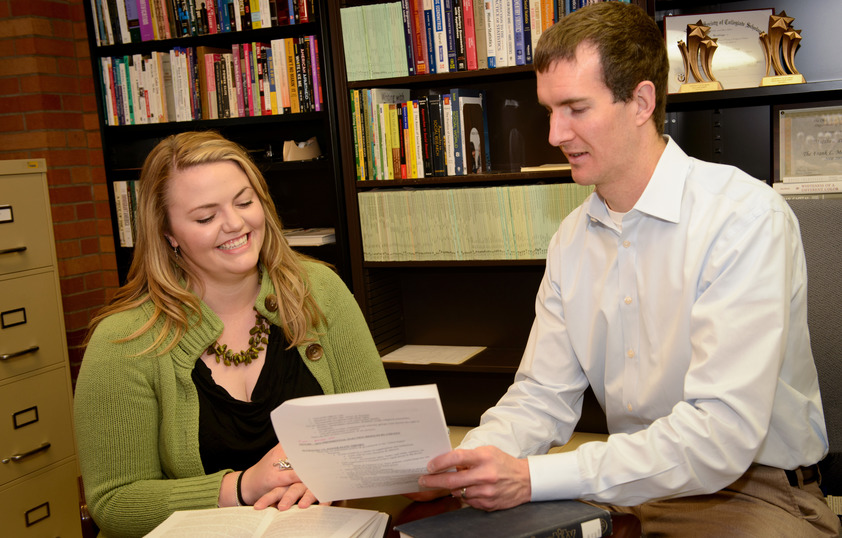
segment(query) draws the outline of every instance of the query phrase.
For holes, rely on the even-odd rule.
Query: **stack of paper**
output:
[[[295,229],[284,230],[284,234],[290,246],[317,246],[336,242],[335,237],[335,228],[297,228]]]

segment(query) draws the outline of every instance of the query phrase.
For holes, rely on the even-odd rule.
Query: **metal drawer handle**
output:
[[[33,346],[29,348],[24,350],[23,350],[7,354],[0,354],[0,360],[6,360],[10,359],[24,355],[36,352],[39,350],[39,346]]]
[[[45,442],[39,447],[24,453],[20,454],[16,454],[8,458],[3,458],[0,462],[6,464],[12,462],[18,462],[24,459],[28,458],[37,454],[45,451],[50,448],[51,444],[49,442]]]
[[[26,246],[21,246],[19,247],[15,247],[4,249],[0,249],[0,254],[5,254],[22,252],[28,249],[27,248]]]

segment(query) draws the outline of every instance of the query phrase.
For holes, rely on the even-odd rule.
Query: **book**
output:
[[[842,192],[842,180],[834,181],[822,181],[816,182],[794,183],[775,182],[772,186],[779,194],[800,194],[827,193]]]
[[[548,163],[534,166],[520,166],[520,172],[539,172],[543,171],[564,170],[571,170],[571,167],[570,163]]]
[[[288,229],[284,231],[284,235],[287,241],[290,246],[318,246],[333,243],[336,241],[334,228],[297,228],[293,229]]]
[[[460,115],[462,149],[464,164],[465,174],[488,173],[491,169],[487,114],[485,108],[485,92],[481,90],[473,90],[459,89],[450,91],[453,95],[455,91],[454,104]]]
[[[412,364],[460,364],[486,349],[484,346],[451,346],[429,345],[404,345],[396,350],[387,354],[382,357],[382,362],[396,362]]]
[[[321,502],[365,498],[422,491],[417,479],[426,472],[427,461],[452,449],[436,384],[429,384],[345,393],[329,394],[289,399],[272,411],[270,417],[279,441],[298,476]]]
[[[295,506],[283,512],[272,507],[260,510],[247,506],[197,510],[176,511],[150,533],[146,538],[204,538],[208,536],[224,536],[228,538],[249,538],[299,536],[321,536],[337,538],[383,538],[388,526],[389,515],[375,510],[321,505],[313,505],[305,509]]]
[[[443,536],[453,536],[485,538],[503,537],[510,538],[546,538],[562,536],[595,538],[610,535],[612,531],[612,523],[610,514],[607,510],[575,500],[560,500],[528,503],[506,510],[488,512],[468,507],[409,522],[396,527],[401,537],[418,538],[437,538]]]

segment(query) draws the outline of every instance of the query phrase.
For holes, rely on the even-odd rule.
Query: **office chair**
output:
[[[829,441],[829,454],[819,465],[822,477],[821,487],[835,513],[842,516],[842,385],[840,376],[842,363],[842,262],[842,198],[823,199],[813,198],[787,200],[799,220],[806,258],[808,277],[808,321],[812,349],[817,369]]]

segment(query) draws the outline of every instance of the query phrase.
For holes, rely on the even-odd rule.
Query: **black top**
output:
[[[303,362],[296,348],[286,349],[287,344],[281,328],[274,326],[269,336],[264,365],[254,388],[251,403],[232,398],[226,390],[215,383],[210,370],[202,360],[198,360],[192,372],[192,379],[197,388],[199,403],[199,441],[200,453],[205,473],[210,474],[225,469],[243,470],[253,465],[278,443],[269,413],[289,398],[323,394],[323,390],[313,375]]]

